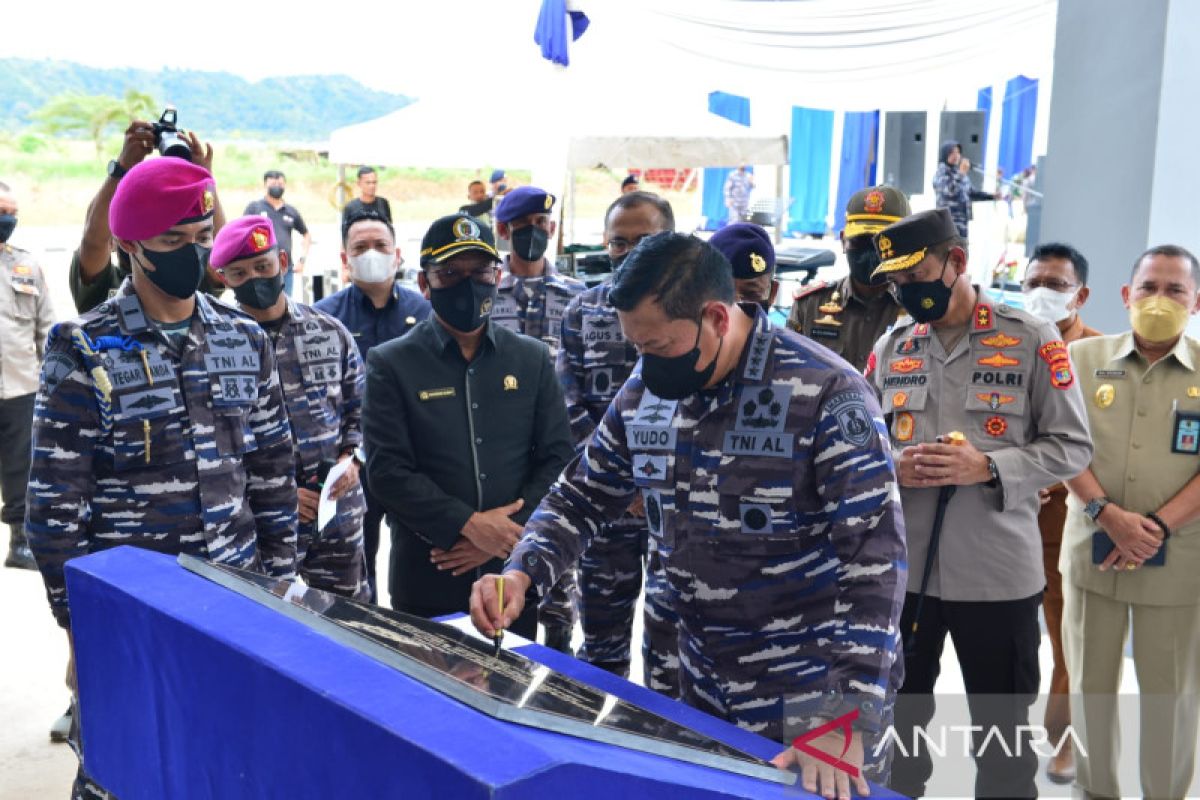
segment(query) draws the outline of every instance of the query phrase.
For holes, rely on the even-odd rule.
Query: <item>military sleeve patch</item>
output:
[[[1055,340],[1042,345],[1039,349],[1039,355],[1047,364],[1050,370],[1051,382],[1055,388],[1065,390],[1073,385],[1074,379],[1067,348],[1062,340]]]
[[[46,356],[43,366],[41,378],[44,394],[48,397],[52,395],[66,377],[79,367],[76,360],[66,353],[60,352],[52,352]]]
[[[862,396],[858,391],[844,391],[832,396],[827,405],[828,412],[836,418],[843,438],[848,442],[856,446],[863,446],[870,440],[874,427]]]

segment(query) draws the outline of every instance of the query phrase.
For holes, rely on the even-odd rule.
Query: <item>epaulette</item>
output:
[[[814,293],[830,287],[832,285],[822,281],[816,281],[799,288],[794,294],[794,300],[799,300]]]

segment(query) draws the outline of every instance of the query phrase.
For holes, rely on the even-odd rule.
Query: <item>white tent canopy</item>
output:
[[[455,98],[423,100],[374,120],[338,129],[331,134],[329,158],[333,163],[420,167],[461,167],[502,166],[508,169],[544,167],[551,158],[567,169],[637,165],[672,168],[750,164],[777,165],[787,164],[787,136],[765,135],[706,112],[701,98],[686,106],[665,100],[647,103],[643,108],[624,107],[619,114],[602,113],[591,98],[585,110],[580,94],[576,94],[534,125],[509,124],[507,120],[484,124],[479,108]]]

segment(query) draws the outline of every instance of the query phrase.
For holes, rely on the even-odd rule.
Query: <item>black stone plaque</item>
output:
[[[783,784],[795,784],[798,775],[777,769],[768,762],[565,675],[508,649],[493,657],[491,644],[444,624],[368,604],[360,603],[294,582],[204,561],[188,554],[177,557],[183,567],[300,622],[486,714],[507,721],[616,745]]]

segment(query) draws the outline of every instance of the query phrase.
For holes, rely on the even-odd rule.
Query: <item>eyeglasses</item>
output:
[[[468,278],[476,283],[487,284],[496,284],[496,274],[495,267],[489,264],[477,267],[470,271],[453,267],[444,267],[431,270],[430,274],[437,278],[438,283],[447,287],[455,285]]]
[[[619,256],[628,252],[635,247],[643,240],[653,234],[647,233],[630,240],[619,238],[610,239],[606,246],[610,255]]]
[[[1077,287],[1078,284],[1055,279],[1028,279],[1022,282],[1021,287],[1023,291],[1028,292],[1038,288],[1047,288],[1057,292],[1062,293]]]

